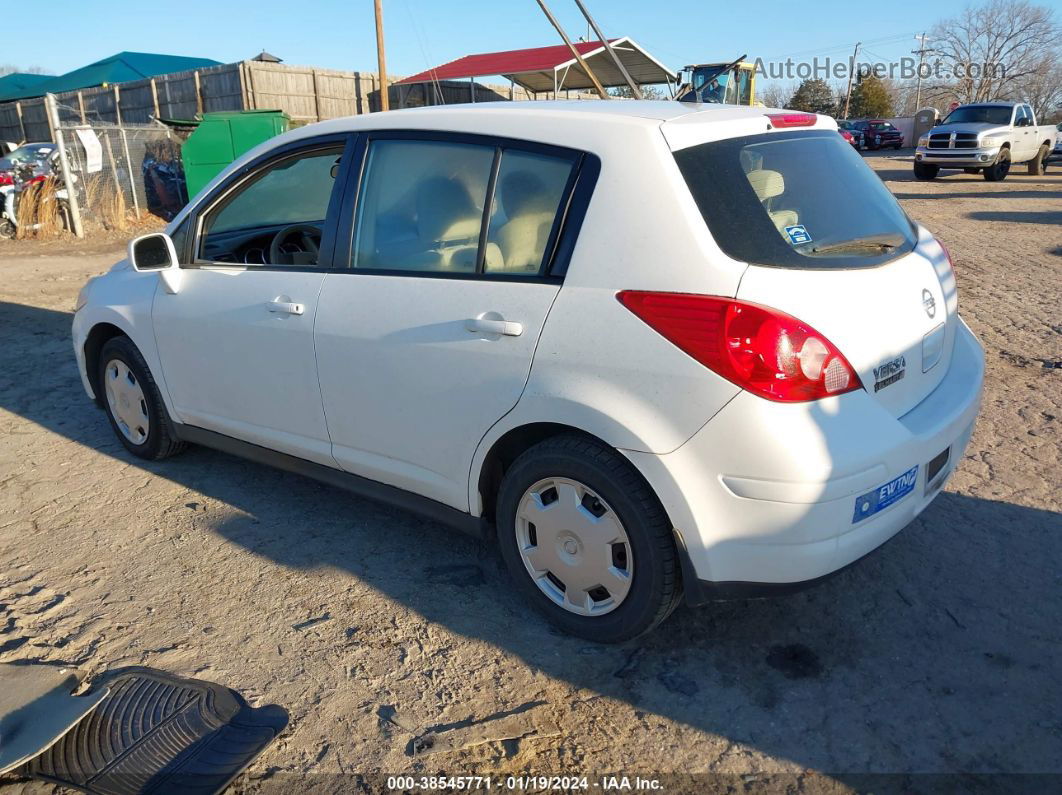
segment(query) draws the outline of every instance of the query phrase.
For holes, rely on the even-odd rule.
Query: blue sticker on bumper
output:
[[[917,481],[918,467],[917,465],[893,480],[867,493],[856,498],[852,524],[868,518],[901,500],[914,490]]]

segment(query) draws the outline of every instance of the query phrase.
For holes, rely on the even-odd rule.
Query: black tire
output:
[[[996,182],[1004,180],[1008,174],[1011,166],[1010,150],[1005,148],[1000,150],[996,160],[992,165],[984,169],[983,176],[986,181]]]
[[[902,144],[898,143],[892,148],[897,151],[901,150]]]
[[[502,556],[517,588],[532,605],[563,631],[595,642],[618,643],[638,637],[654,629],[675,609],[682,597],[681,569],[671,523],[655,494],[634,467],[619,453],[593,438],[567,433],[545,440],[521,454],[506,472],[499,491],[497,506],[497,533]],[[518,548],[516,518],[519,505],[526,491],[539,481],[551,477],[575,479],[594,491],[612,507],[627,533],[633,560],[633,578],[625,599],[612,611],[599,616],[578,615],[557,605],[539,589],[525,567]]]
[[[914,162],[914,175],[917,180],[926,181],[935,179],[939,173],[940,167],[936,165],[918,162]]]
[[[1034,159],[1029,161],[1027,168],[1029,175],[1040,176],[1044,174],[1046,170],[1046,160],[1050,153],[1050,149],[1046,143],[1040,147]]]
[[[5,218],[0,219],[0,239],[14,239],[17,233],[17,227],[13,224],[11,220],[5,217]]]
[[[96,385],[101,394],[99,395],[112,428],[119,440],[129,452],[138,457],[150,460],[160,460],[174,455],[184,450],[187,445],[173,436],[172,426],[157,386],[142,355],[129,338],[119,335],[107,341],[100,352]],[[104,384],[108,365],[117,359],[126,365],[139,385],[144,397],[149,424],[144,442],[136,444],[123,433],[119,426],[108,401]]]

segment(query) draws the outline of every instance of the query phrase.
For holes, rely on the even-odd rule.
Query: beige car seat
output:
[[[503,264],[497,270],[535,273],[540,267],[556,214],[556,202],[540,178],[528,171],[518,171],[506,175],[501,182],[500,191],[501,205],[508,221],[497,230],[495,239],[499,248]]]
[[[403,258],[403,265],[414,270],[445,270],[474,271],[482,216],[482,211],[476,207],[466,187],[457,179],[445,177],[432,177],[418,185],[415,200],[417,239],[417,251]]]
[[[763,204],[769,215],[779,232],[783,232],[785,227],[798,224],[798,214],[792,210],[779,210],[774,212],[771,208],[773,199],[783,194],[785,188],[783,175],[779,172],[765,169],[758,169],[747,172],[746,176],[757,196]]]

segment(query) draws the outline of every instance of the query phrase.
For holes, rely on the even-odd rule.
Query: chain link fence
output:
[[[173,217],[188,201],[181,158],[181,144],[186,136],[181,131],[159,123],[143,124],[117,124],[100,121],[88,123],[61,123],[55,127],[55,134],[65,153],[70,178],[65,184],[75,192],[77,212],[83,228],[124,229],[133,221],[140,221],[149,214],[167,220]],[[59,119],[65,115],[60,104]]]

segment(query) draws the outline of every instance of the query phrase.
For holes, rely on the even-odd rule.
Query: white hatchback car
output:
[[[72,327],[84,387],[107,412],[120,441],[137,456],[161,459],[191,441],[244,455],[407,507],[496,540],[518,588],[563,629],[592,639],[617,642],[651,630],[684,598],[691,603],[787,590],[837,571],[881,545],[926,508],[965,451],[980,403],[984,352],[958,314],[955,280],[946,250],[912,220],[826,117],[770,110],[667,102],[528,102],[409,110],[336,120],[302,128],[262,144],[224,171],[161,233],[133,240],[128,259],[82,289]]]

